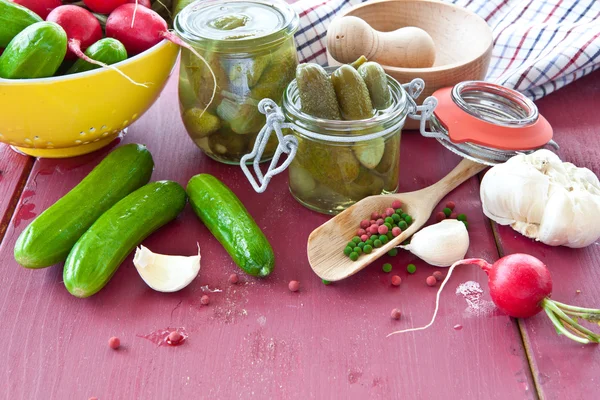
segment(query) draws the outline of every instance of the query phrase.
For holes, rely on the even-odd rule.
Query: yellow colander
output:
[[[107,145],[119,135],[121,131],[140,117],[156,100],[172,70],[178,54],[179,47],[165,40],[147,51],[114,65],[138,83],[145,83],[147,87],[136,86],[117,73],[104,68],[77,74],[49,78],[13,80],[0,79],[0,141],[13,146],[18,150],[31,156],[53,158],[70,157],[89,153]]]

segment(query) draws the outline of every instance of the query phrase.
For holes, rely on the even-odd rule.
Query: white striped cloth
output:
[[[466,8],[484,18],[492,29],[494,37],[494,49],[486,80],[507,86],[522,92],[534,100],[560,88],[600,67],[600,0],[445,0]],[[315,62],[325,65],[327,61],[325,53],[327,26],[336,14],[347,7],[364,2],[360,0],[301,0],[292,5],[300,16],[300,28],[296,36],[301,62]]]

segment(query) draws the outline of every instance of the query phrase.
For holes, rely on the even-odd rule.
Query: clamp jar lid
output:
[[[281,0],[205,0],[194,2],[183,9],[177,16],[174,22],[174,27],[177,33],[186,41],[200,45],[211,45],[214,51],[222,50],[231,51],[254,51],[263,46],[273,46],[279,41],[285,40],[298,29],[299,18],[290,5]]]
[[[437,90],[432,96],[424,101],[424,113],[421,125],[421,132],[424,136],[433,137],[450,150],[464,157],[483,164],[492,165],[505,161],[518,153],[528,153],[548,145],[558,148],[557,144],[552,140],[553,134],[552,128],[546,119],[541,115],[532,101],[519,92],[496,84],[482,81],[464,81],[452,87]],[[429,120],[431,132],[425,131],[424,120]]]

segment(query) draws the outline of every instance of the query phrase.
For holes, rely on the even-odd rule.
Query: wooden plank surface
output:
[[[0,242],[1,242],[20,195],[23,187],[33,164],[33,158],[19,154],[14,151],[7,145],[0,143]],[[33,212],[30,205],[26,205],[20,209],[20,216],[25,216]]]
[[[549,399],[591,399],[600,397],[600,350],[597,345],[582,346],[565,338],[556,336],[553,326],[545,315],[541,314],[521,322],[527,347],[531,355],[533,372],[542,398]],[[562,148],[558,153],[562,159],[592,170],[595,174],[600,176],[600,72],[595,72],[552,94],[537,103],[541,114],[547,118],[554,128],[555,138]],[[532,241],[504,226],[498,228],[499,247],[505,255],[520,252],[532,254],[545,262],[553,276],[553,298],[564,303],[596,308],[600,308],[600,241],[582,249],[571,249],[564,247],[552,247]],[[600,330],[597,326],[591,325],[591,329]]]
[[[393,330],[424,324],[431,318],[436,290],[425,285],[425,278],[435,270],[405,253],[395,258],[383,260],[346,281],[326,286],[312,273],[305,256],[307,235],[328,217],[311,212],[296,203],[288,192],[286,175],[274,178],[266,194],[255,194],[238,167],[221,165],[203,156],[186,135],[178,116],[174,78],[153,108],[131,128],[124,141],[146,143],[156,159],[155,179],[173,179],[184,185],[192,175],[205,171],[218,176],[239,195],[274,246],[277,262],[274,274],[263,281],[243,276],[243,283],[232,287],[226,281],[230,273],[239,271],[225,252],[187,206],[178,219],[143,242],[156,252],[192,255],[198,241],[202,247],[202,267],[199,278],[185,290],[171,294],[156,293],[143,284],[129,257],[103,291],[88,299],[75,299],[63,288],[62,265],[35,271],[23,269],[13,261],[12,248],[26,221],[13,218],[0,248],[0,287],[0,332],[3,338],[0,348],[0,392],[3,398],[83,399],[96,395],[99,399],[294,398],[479,398],[496,399],[536,397],[516,322],[490,309],[488,293],[479,300],[479,312],[474,312],[463,296],[454,294],[458,284],[470,280],[485,282],[484,274],[471,266],[458,270],[442,299],[443,305],[437,322],[429,331],[386,337]],[[25,189],[29,195],[20,202],[35,205],[33,215],[46,208],[83,178],[107,151],[69,160],[44,160],[36,162]],[[460,161],[435,141],[406,133],[402,140],[401,191],[419,189],[440,179]],[[472,244],[468,256],[497,259],[497,250],[488,220],[482,214],[478,194],[478,180],[473,178],[449,196],[469,218]],[[178,347],[159,347],[141,336],[166,328],[184,328],[190,334],[186,343]],[[400,288],[390,287],[391,274],[382,273],[380,265],[388,260],[403,280]],[[199,302],[205,285],[223,291],[211,294],[211,304],[203,307]],[[114,352],[107,347],[107,340],[112,335],[120,336],[124,348]],[[293,279],[301,281],[301,292],[290,294],[286,284]],[[401,321],[392,321],[388,315],[397,306],[404,314]],[[404,267],[410,262],[416,262],[418,273],[409,276]]]

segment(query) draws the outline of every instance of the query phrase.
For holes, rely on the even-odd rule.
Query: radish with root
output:
[[[94,12],[101,14],[108,14],[120,6],[129,2],[128,0],[83,0],[83,2],[88,8]]]
[[[39,15],[42,19],[46,19],[49,13],[54,9],[62,5],[61,0],[12,0],[13,2],[22,6],[34,12]]]
[[[83,53],[87,48],[102,38],[102,29],[99,22],[92,13],[81,7],[70,5],[64,5],[54,9],[47,17],[47,21],[55,22],[65,30],[68,40],[68,49],[66,58],[80,58],[92,64],[98,65],[115,71],[137,86],[147,86],[136,82],[121,71],[115,67],[92,59]]]
[[[193,47],[186,43],[175,34],[169,31],[167,23],[159,14],[152,10],[145,7],[139,7],[135,4],[128,3],[121,6],[114,10],[109,16],[106,23],[106,35],[120,41],[125,47],[129,55],[134,55],[147,50],[166,39],[179,46],[187,49],[199,58],[207,67],[211,74],[213,81],[213,89],[210,101],[202,112],[199,117],[200,118],[212,103],[216,93],[217,85],[216,78],[212,69],[206,61]]]
[[[137,3],[137,4],[145,7],[150,9],[151,7],[152,9],[151,1],[149,0],[128,0],[127,3]]]
[[[457,266],[467,264],[475,264],[485,271],[489,279],[490,296],[497,307],[508,315],[515,318],[525,318],[533,316],[544,310],[558,332],[575,341],[583,344],[594,343],[600,343],[600,336],[579,324],[577,320],[582,319],[595,323],[600,322],[600,309],[594,309],[578,307],[565,304],[550,299],[552,288],[552,279],[549,271],[543,262],[533,256],[525,254],[513,254],[504,257],[491,264],[482,259],[467,259],[458,261],[451,266],[446,277],[437,293],[435,310],[431,321],[423,327],[402,330],[391,333],[388,337],[395,334],[427,329],[433,324],[438,313],[440,294]]]

